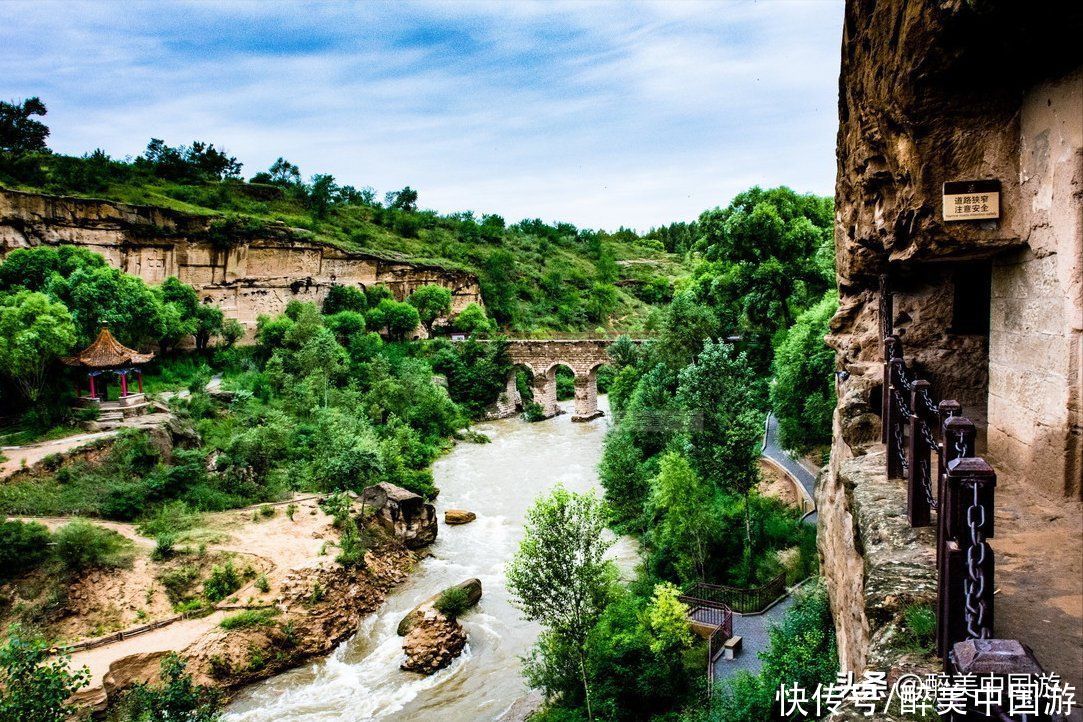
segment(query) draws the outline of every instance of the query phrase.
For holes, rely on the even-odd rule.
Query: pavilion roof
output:
[[[65,365],[101,369],[116,368],[145,363],[154,358],[154,353],[142,354],[121,344],[116,340],[108,329],[103,327],[92,344],[75,356],[67,357],[61,359]]]

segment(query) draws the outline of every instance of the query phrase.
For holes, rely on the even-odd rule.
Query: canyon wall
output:
[[[851,470],[855,459],[879,448],[882,381],[880,282],[884,276],[892,305],[891,328],[901,338],[908,366],[931,383],[934,399],[956,398],[980,429],[978,450],[1003,474],[1051,496],[1079,498],[1083,490],[1083,423],[1081,417],[1083,346],[1083,71],[1077,41],[1083,30],[1083,5],[944,2],[847,0],[840,80],[835,233],[840,306],[829,335],[840,372],[831,465],[819,491],[820,547],[838,633],[841,665],[858,673],[865,667],[869,644],[884,621],[872,618],[867,601],[875,575],[867,550],[875,530],[865,517]],[[1000,181],[1000,219],[945,222],[942,210],[943,183],[966,180]]]
[[[482,303],[477,278],[471,273],[370,254],[344,251],[316,241],[308,232],[275,223],[253,228],[226,224],[220,217],[188,214],[157,207],[16,192],[0,188],[0,255],[21,247],[67,244],[83,246],[103,255],[112,265],[154,284],[172,275],[196,288],[204,302],[217,304],[227,316],[241,321],[251,339],[258,316],[278,314],[293,299],[320,303],[332,285],[386,285],[400,301],[421,285],[441,285],[452,291],[452,313],[457,312],[470,303]]]

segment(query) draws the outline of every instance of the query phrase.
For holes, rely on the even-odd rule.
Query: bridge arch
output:
[[[568,367],[574,375],[575,393],[575,407],[572,421],[588,421],[604,415],[597,407],[597,369],[611,362],[608,351],[611,340],[592,339],[588,340],[512,340],[508,342],[508,351],[510,359],[515,366],[521,366],[533,371],[532,388],[535,402],[540,405],[546,418],[560,414],[560,409],[557,400],[556,369],[561,365]],[[514,399],[515,385],[514,368],[508,379],[506,396]]]

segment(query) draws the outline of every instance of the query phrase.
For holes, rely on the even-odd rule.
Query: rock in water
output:
[[[470,511],[453,509],[449,509],[445,511],[444,523],[450,525],[456,525],[469,523],[477,519],[476,514]]]
[[[430,608],[411,629],[404,639],[403,648],[406,657],[401,665],[401,669],[425,674],[432,674],[448,665],[461,654],[467,640],[465,632],[460,624],[456,620],[450,619],[438,611]]]
[[[397,636],[405,636],[410,632],[414,625],[420,621],[428,610],[433,608],[435,603],[447,589],[433,595],[422,602],[401,619],[397,627]],[[465,590],[469,598],[468,607],[472,607],[477,604],[482,595],[482,586],[480,580],[476,578],[472,578],[449,588],[459,588]]]

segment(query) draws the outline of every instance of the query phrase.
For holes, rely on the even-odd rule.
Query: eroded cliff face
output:
[[[291,299],[321,303],[331,285],[352,285],[364,288],[376,284],[387,285],[400,301],[421,285],[436,284],[451,289],[453,314],[472,302],[481,303],[480,287],[474,274],[369,254],[346,252],[318,243],[306,232],[277,223],[254,230],[224,226],[217,217],[186,214],[162,208],[16,192],[0,188],[0,255],[21,247],[67,244],[83,246],[101,254],[114,266],[154,284],[172,275],[196,288],[204,302],[217,304],[228,317],[239,320],[252,336],[258,315],[280,313]]]
[[[841,665],[857,672],[876,664],[877,638],[893,625],[875,589],[885,586],[928,591],[920,563],[894,566],[887,546],[872,555],[869,538],[895,526],[890,516],[906,508],[890,484],[873,478],[866,455],[879,449],[882,370],[880,275],[886,274],[893,308],[891,327],[902,339],[908,365],[930,382],[934,399],[955,398],[980,429],[979,450],[1003,473],[1050,494],[1079,496],[1083,464],[1083,430],[1080,413],[1083,306],[1083,70],[1078,53],[1078,34],[1083,31],[1083,5],[847,0],[840,81],[835,234],[840,305],[827,341],[837,351],[837,367],[849,375],[839,381],[831,464],[819,490],[820,548],[838,633]],[[1000,220],[944,222],[941,206],[944,181],[994,179],[1001,182]],[[924,542],[906,537],[900,528],[886,537],[904,557],[906,546]],[[974,298],[982,299],[975,308],[963,308]]]

